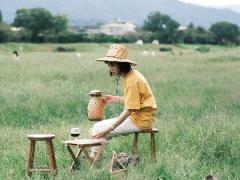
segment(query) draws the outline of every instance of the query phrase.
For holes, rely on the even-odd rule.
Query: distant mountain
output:
[[[239,13],[240,13],[240,3],[239,5],[229,6],[225,7],[225,8],[233,10]]]
[[[43,7],[49,10],[54,14],[60,13],[63,14],[67,14],[69,19],[70,19],[71,25],[78,25],[109,21],[115,18],[120,18],[124,20],[128,20],[133,22],[137,24],[142,24],[144,20],[150,12],[155,11],[159,11],[165,14],[169,15],[183,25],[187,25],[191,22],[197,25],[208,27],[213,23],[219,21],[228,21],[240,25],[240,14],[231,10],[225,9],[222,10],[218,9],[210,8],[194,5],[184,3],[177,0],[119,0],[121,1],[112,0],[46,0],[0,0],[0,9],[3,13],[3,20],[9,23],[13,21],[15,15],[15,11],[20,8],[24,8]]]

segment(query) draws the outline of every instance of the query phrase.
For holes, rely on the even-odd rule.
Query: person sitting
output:
[[[102,97],[102,100],[105,105],[113,103],[119,103],[124,104],[125,107],[123,111],[118,117],[110,119],[100,121],[95,124],[92,129],[92,138],[102,138],[107,140],[115,136],[138,132],[145,129],[149,129],[153,127],[154,121],[156,114],[157,110],[157,106],[155,98],[149,85],[147,81],[142,74],[138,71],[131,67],[137,65],[135,62],[127,59],[128,53],[127,49],[124,45],[116,44],[112,44],[107,53],[106,57],[100,58],[96,60],[105,62],[108,66],[110,71],[110,75],[123,78],[124,93],[124,97],[119,96],[107,95]],[[106,146],[106,143],[99,147],[93,147],[91,150],[91,154],[92,158],[96,158],[97,153],[100,160]]]

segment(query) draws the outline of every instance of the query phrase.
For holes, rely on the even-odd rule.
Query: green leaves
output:
[[[214,35],[215,39],[218,44],[226,44],[230,42],[231,43],[239,43],[238,40],[239,34],[240,36],[240,31],[238,26],[234,24],[227,22],[220,22],[213,24],[210,29],[210,30]]]
[[[67,17],[65,16],[60,15],[54,16],[47,10],[43,8],[38,8],[26,9],[22,8],[22,9],[17,10],[13,25],[18,27],[22,27],[31,32],[32,41],[36,41],[39,37],[45,33],[50,34],[54,33],[58,34],[58,33],[66,31],[67,27],[68,21]]]

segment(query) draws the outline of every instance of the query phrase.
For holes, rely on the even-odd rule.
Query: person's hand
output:
[[[106,135],[110,133],[111,129],[112,128],[108,128],[104,130],[93,136],[93,138],[100,139],[106,137]]]
[[[115,98],[114,96],[110,95],[104,95],[106,96],[102,96],[102,98],[101,98],[104,104],[106,105],[113,102]]]

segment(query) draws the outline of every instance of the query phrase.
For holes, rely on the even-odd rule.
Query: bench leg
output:
[[[156,161],[156,148],[155,135],[154,133],[151,133],[151,156],[152,160]]]
[[[30,140],[30,145],[28,155],[27,165],[26,174],[27,176],[31,176],[32,174],[31,170],[33,167],[34,154],[35,148],[35,140]]]
[[[49,164],[49,168],[52,175],[55,176],[57,172],[56,160],[54,152],[53,145],[51,140],[48,140],[47,143],[48,158]]]
[[[136,155],[137,153],[138,137],[138,133],[135,133],[133,142],[132,151],[132,155]]]

